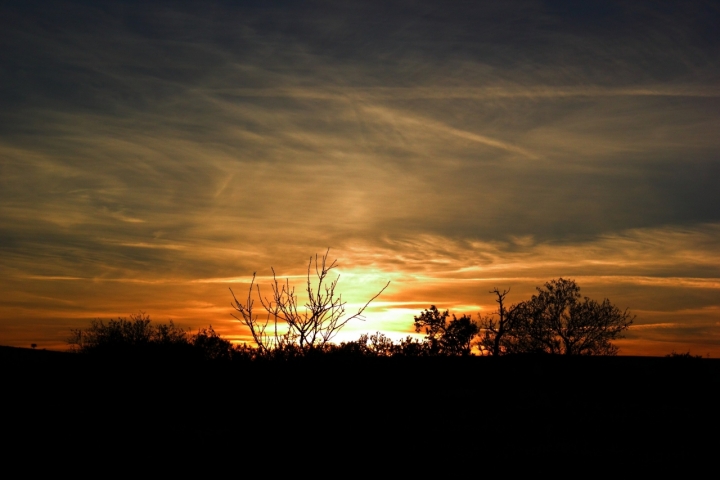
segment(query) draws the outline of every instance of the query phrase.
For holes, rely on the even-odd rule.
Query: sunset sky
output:
[[[302,289],[309,258],[330,248],[330,258],[338,260],[339,288],[351,311],[391,282],[361,321],[350,323],[342,338],[355,338],[360,332],[381,330],[396,338],[412,332],[413,317],[432,304],[455,313],[488,314],[495,309],[491,288],[510,289],[509,303],[527,300],[538,286],[556,277],[576,279],[582,294],[598,300],[606,298],[637,317],[620,346],[620,354],[663,355],[675,351],[720,357],[720,8],[716,2],[605,1],[425,2],[263,2],[137,2],[5,1],[0,13],[0,344],[64,349],[70,329],[139,312],[195,330],[210,325],[232,340],[245,341],[247,333],[232,316],[230,290],[245,295],[253,271],[266,292],[272,268]]]

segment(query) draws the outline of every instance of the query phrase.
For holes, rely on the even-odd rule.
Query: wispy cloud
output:
[[[217,96],[232,97],[236,99],[249,98],[276,98],[345,101],[359,100],[377,102],[384,102],[398,100],[452,100],[456,99],[479,100],[516,99],[555,99],[571,97],[685,97],[716,98],[720,97],[720,88],[712,85],[668,85],[647,86],[635,88],[602,86],[596,85],[573,86],[495,85],[484,87],[454,86],[444,86],[426,87],[422,86],[400,87],[349,87],[345,86],[311,87],[232,88],[208,89],[205,93]]]

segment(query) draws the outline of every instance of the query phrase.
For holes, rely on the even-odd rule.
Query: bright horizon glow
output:
[[[621,261],[608,260],[607,252],[630,248],[632,236],[638,239],[634,243],[645,252],[631,257],[651,256],[644,238],[650,234],[659,248],[658,256],[668,250],[667,242],[673,241],[674,257],[664,256],[663,268],[687,268],[688,255],[684,252],[693,249],[695,257],[706,258],[698,249],[697,240],[703,233],[681,236],[687,244],[678,243],[674,231],[634,232],[613,240],[601,239],[597,243],[578,247],[562,246],[556,255],[549,245],[535,245],[535,249],[542,252],[536,265],[527,259],[521,270],[532,275],[516,276],[519,260],[512,254],[498,254],[502,246],[491,245],[494,260],[482,266],[464,266],[459,258],[488,258],[475,244],[463,249],[446,239],[448,258],[433,262],[423,262],[424,254],[437,259],[437,252],[414,249],[414,259],[405,259],[404,268],[392,268],[398,263],[396,257],[379,249],[349,248],[342,252],[329,251],[331,260],[336,252],[366,266],[348,268],[338,256],[338,268],[332,269],[327,279],[332,281],[339,275],[337,290],[346,302],[346,315],[352,315],[389,280],[391,285],[364,312],[365,321],[353,320],[333,340],[338,342],[356,339],[361,334],[379,331],[398,341],[408,335],[421,338],[413,329],[413,318],[431,305],[458,315],[488,315],[496,310],[495,298],[488,292],[493,288],[512,288],[507,300],[512,304],[530,298],[536,287],[553,278],[572,278],[580,285],[582,294],[598,300],[608,298],[621,309],[628,308],[638,318],[620,343],[620,354],[645,354],[662,355],[696,345],[703,355],[720,356],[720,350],[715,345],[720,307],[715,302],[720,278],[707,278],[621,274],[631,269]],[[178,325],[194,330],[211,325],[221,334],[237,343],[253,341],[245,327],[232,317],[230,287],[241,300],[245,299],[252,274],[238,277],[187,279],[180,278],[142,279],[132,278],[26,277],[31,280],[49,284],[90,284],[97,290],[107,290],[119,285],[131,295],[140,284],[146,289],[173,289],[173,294],[164,302],[158,302],[150,291],[147,297],[154,306],[139,308],[158,322],[175,321]],[[92,319],[127,317],[133,311],[109,313],[98,304],[96,309],[72,311],[68,327],[84,327]],[[277,275],[278,281],[289,280],[304,305],[307,265],[302,270],[288,275]],[[61,331],[44,341],[33,338],[22,338],[14,344],[22,346],[31,339],[47,348],[64,349]],[[269,294],[272,275],[257,274],[255,281],[264,295]],[[206,293],[196,298],[177,301],[198,286]],[[652,262],[633,261],[633,268],[645,269],[656,264]],[[553,277],[541,276],[550,263],[558,273]],[[254,290],[255,312],[265,314]],[[700,305],[688,305],[686,297],[701,301]],[[592,254],[604,256],[605,261],[593,261]],[[45,315],[52,317],[55,307],[48,306]],[[457,269],[448,268],[453,262],[448,257],[456,257]],[[523,251],[521,258],[532,258],[532,252]],[[435,246],[441,240],[433,239],[424,243]],[[317,280],[311,271],[311,281],[315,289]],[[492,275],[485,277],[477,276],[484,271]],[[683,319],[693,320],[689,326]],[[654,298],[665,297],[662,303]]]

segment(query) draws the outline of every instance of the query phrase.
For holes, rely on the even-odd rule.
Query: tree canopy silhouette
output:
[[[491,318],[483,318],[482,325],[484,332],[480,342],[483,349],[494,355],[505,353],[542,353],[572,355],[616,355],[617,347],[610,342],[622,337],[622,333],[631,325],[634,319],[627,310],[622,311],[607,299],[599,302],[580,295],[580,288],[574,281],[561,278],[546,282],[543,288],[537,287],[538,293],[529,300],[515,305],[504,311],[503,302],[506,292],[493,291],[498,295],[500,320],[496,322]]]
[[[474,336],[479,332],[479,326],[469,317],[464,315],[458,319],[453,313],[452,320],[448,320],[449,310],[442,312],[433,305],[428,309],[424,310],[420,316],[414,317],[415,332],[419,332],[424,329],[430,353],[434,355],[465,356],[470,354]]]

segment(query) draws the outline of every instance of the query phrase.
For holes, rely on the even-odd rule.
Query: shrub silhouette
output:
[[[354,341],[344,342],[339,345],[328,345],[325,349],[328,353],[349,357],[383,358],[396,357],[413,357],[428,356],[432,354],[430,348],[430,343],[426,341],[422,341],[408,336],[397,343],[379,331],[373,334],[362,334],[359,339]]]
[[[153,324],[149,316],[143,313],[129,315],[129,319],[122,318],[110,320],[106,323],[101,320],[93,320],[88,328],[71,330],[71,336],[68,340],[71,350],[81,353],[111,357],[137,357],[201,359],[214,361],[223,360],[230,360],[236,356],[242,357],[245,352],[242,348],[237,348],[229,341],[219,336],[212,327],[199,330],[197,334],[191,335],[171,321],[167,324]]]
[[[84,353],[102,353],[106,354],[139,353],[161,348],[166,349],[175,348],[189,345],[187,334],[183,329],[178,327],[171,321],[167,324],[152,325],[150,317],[142,312],[138,314],[131,314],[129,320],[124,318],[112,319],[106,324],[101,320],[92,320],[89,328],[71,330],[72,335],[68,342],[72,350]]]
[[[703,359],[702,355],[692,355],[689,351],[684,353],[680,353],[673,351],[669,354],[665,355],[666,358],[681,359]]]
[[[204,360],[217,361],[228,361],[239,355],[242,350],[237,348],[228,340],[223,338],[217,334],[211,326],[209,328],[199,330],[198,333],[190,337],[189,342],[193,348]]]

